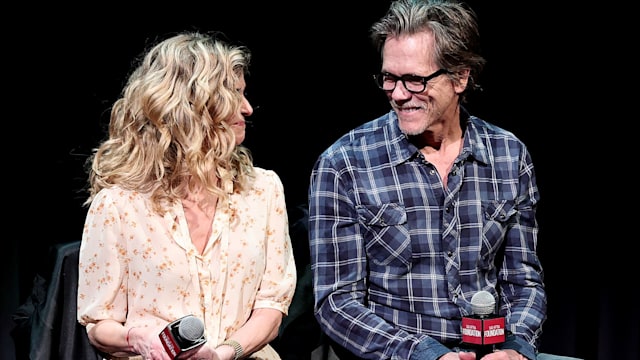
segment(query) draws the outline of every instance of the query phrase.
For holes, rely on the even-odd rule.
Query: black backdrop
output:
[[[325,1],[306,3],[248,1],[225,4],[138,4],[134,10],[113,4],[93,5],[87,8],[39,7],[18,13],[18,23],[6,34],[5,73],[10,112],[5,113],[5,179],[8,183],[8,245],[3,253],[2,300],[1,358],[13,359],[10,314],[27,298],[34,275],[44,270],[51,245],[80,240],[85,211],[81,205],[85,196],[80,190],[85,182],[84,159],[104,135],[110,104],[116,99],[130,69],[131,61],[156,37],[183,30],[218,30],[252,48],[254,56],[247,90],[255,111],[245,144],[253,150],[256,165],[276,170],[283,180],[289,206],[305,203],[309,172],[317,155],[343,132],[388,110],[386,100],[373,84],[370,74],[377,70],[377,58],[367,38],[368,26],[383,14],[389,1],[374,1]],[[564,11],[539,2],[509,2],[507,6],[473,0],[472,4],[479,14],[487,66],[481,81],[485,89],[467,107],[475,114],[512,131],[527,143],[536,166],[542,199],[539,212],[540,230],[539,252],[544,265],[549,296],[549,318],[543,329],[542,351],[590,359],[637,359],[640,355],[638,309],[628,305],[630,295],[624,286],[638,273],[626,259],[624,247],[614,249],[616,238],[609,229],[617,216],[601,211],[607,201],[594,180],[598,171],[589,156],[589,140],[579,135],[585,123],[593,121],[592,99],[575,100],[585,86],[582,74],[572,69],[575,64],[589,62],[592,51],[581,39],[585,33],[568,5]],[[572,18],[573,26],[566,26],[565,18]]]

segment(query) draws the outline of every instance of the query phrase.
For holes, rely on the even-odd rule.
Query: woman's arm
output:
[[[245,324],[226,340],[233,340],[240,344],[242,351],[245,356],[261,349],[266,345],[277,337],[280,325],[284,314],[278,310],[267,308],[253,309],[251,316]],[[235,353],[235,349],[230,345],[217,346],[216,350],[221,359],[226,360],[234,359]]]
[[[88,336],[91,344],[92,344],[101,352],[123,357],[133,354],[131,346],[130,347],[127,340],[128,330],[122,324],[114,320],[107,319],[99,321],[88,330]]]

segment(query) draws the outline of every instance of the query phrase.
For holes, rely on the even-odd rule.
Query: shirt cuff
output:
[[[501,350],[511,349],[516,351],[528,359],[532,360],[536,359],[536,348],[521,338],[511,334],[507,336],[505,342],[495,347]]]
[[[426,338],[419,343],[415,348],[411,354],[409,360],[434,360],[439,358],[445,354],[453,351],[439,342],[431,338]]]

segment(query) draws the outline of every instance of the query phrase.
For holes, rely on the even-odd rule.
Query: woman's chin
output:
[[[244,140],[245,138],[245,134],[244,130],[240,132],[238,131],[235,132],[236,145],[240,145]]]

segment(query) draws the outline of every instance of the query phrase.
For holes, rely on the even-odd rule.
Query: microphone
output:
[[[495,315],[495,299],[491,293],[487,291],[480,291],[472,296],[471,301],[472,315],[468,317],[462,317],[462,342],[474,348],[476,353],[476,359],[480,359],[485,355],[493,352],[495,344],[503,343],[505,340],[505,318]]]
[[[159,335],[160,340],[163,345],[165,350],[173,360],[187,357],[206,342],[204,335],[204,324],[200,319],[192,315],[187,315],[168,324]]]

